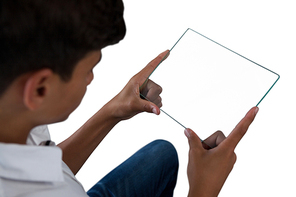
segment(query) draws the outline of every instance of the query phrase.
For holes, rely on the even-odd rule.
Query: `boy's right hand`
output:
[[[236,160],[236,155],[234,152],[235,148],[244,135],[247,131],[250,125],[253,121],[258,111],[258,107],[255,107],[250,110],[229,135],[226,139],[221,132],[217,132],[208,138],[205,143],[214,148],[208,150],[204,148],[199,137],[190,129],[185,129],[185,135],[187,136],[189,144],[189,159],[187,171],[189,183],[189,187],[190,187],[188,196],[211,197],[218,196],[221,189],[228,176],[231,171]]]

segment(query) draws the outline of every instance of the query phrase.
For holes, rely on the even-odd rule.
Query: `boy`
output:
[[[102,57],[101,50],[105,47],[119,42],[125,36],[125,26],[123,16],[123,4],[121,0],[71,0],[53,0],[49,1],[31,0],[0,0],[0,78],[0,196],[51,196],[60,197],[69,196],[73,197],[92,196],[172,196],[177,177],[178,165],[177,153],[171,143],[161,140],[157,140],[147,145],[107,175],[86,193],[75,177],[76,174],[90,155],[114,126],[122,120],[128,119],[141,112],[160,113],[161,101],[160,95],[161,87],[149,80],[140,91],[141,86],[149,75],[163,58],[167,55],[168,51],[163,52],[130,80],[123,90],[101,109],[74,134],[57,146],[50,140],[48,129],[44,125],[65,120],[80,103],[88,86],[93,78],[92,70]],[[188,139],[190,149],[189,153],[188,176],[190,188],[188,196],[217,196],[233,166],[236,158],[234,151],[237,144],[246,132],[258,112],[258,108],[252,108],[226,139],[221,132],[217,132],[204,141],[213,149],[209,150],[192,130],[186,128],[185,133]],[[140,92],[150,99],[153,103],[140,98]]]

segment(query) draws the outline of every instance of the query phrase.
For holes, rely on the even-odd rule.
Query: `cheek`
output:
[[[70,114],[79,106],[85,94],[86,90],[86,88],[82,89],[78,89],[77,87],[77,91],[73,92],[75,93],[70,95],[67,95],[67,99],[64,100],[67,102],[64,102],[63,108],[62,112],[63,111],[61,119],[65,120],[66,119],[67,119]]]
[[[84,85],[76,85],[75,87],[74,85],[72,91],[67,94],[66,97],[68,97],[64,100],[68,102],[64,105],[67,106],[70,113],[76,109],[80,104],[86,92],[86,86]]]
[[[87,75],[86,82],[88,86],[92,81],[94,79],[94,75],[92,71]]]
[[[81,86],[83,87],[77,88],[77,91],[75,91],[75,96],[74,94],[72,98],[73,100],[73,104],[77,106],[74,108],[78,107],[82,100],[85,94],[87,89],[86,90],[86,86]]]

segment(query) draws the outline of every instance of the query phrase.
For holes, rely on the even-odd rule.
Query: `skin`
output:
[[[8,143],[25,144],[30,130],[36,126],[65,120],[77,107],[80,103],[86,91],[87,87],[91,82],[94,76],[92,70],[101,58],[101,51],[93,51],[80,61],[76,66],[70,81],[64,82],[59,76],[48,69],[44,69],[34,72],[25,74],[17,78],[0,98],[0,142]],[[162,106],[160,94],[163,89],[155,83],[146,79],[162,60],[168,56],[169,51],[165,51],[159,55],[130,80],[120,93],[105,105],[79,129],[70,137],[58,145],[63,151],[63,160],[67,164],[74,174],[76,174],[91,154],[115,125],[121,121],[131,118],[139,113],[144,112],[153,113],[158,115]],[[188,177],[190,188],[188,196],[217,196],[221,189],[236,160],[234,149],[243,136],[254,119],[259,108],[252,108],[226,139],[222,132],[217,132],[212,135],[202,143],[196,134],[191,129],[186,129],[185,134],[188,139],[190,150],[189,149]],[[149,101],[140,98],[140,92],[146,97]],[[145,81],[145,86],[141,86]],[[214,148],[210,149],[209,146]]]
[[[188,196],[211,197],[219,196],[218,195],[222,187],[233,167],[236,161],[236,155],[234,151],[237,145],[247,131],[250,125],[253,121],[258,111],[258,107],[253,107],[232,131],[226,139],[224,135],[221,131],[216,132],[204,141],[205,143],[211,147],[216,147],[211,149],[206,149],[204,144],[202,144],[198,136],[190,129],[185,129],[185,134],[188,139],[190,149],[189,150],[189,159],[187,171],[188,178],[190,187]]]
[[[2,127],[0,131],[0,142],[10,143],[26,144],[26,140],[30,130],[36,126],[46,124],[62,121],[66,119],[80,103],[86,91],[87,86],[91,83],[93,76],[92,70],[93,68],[101,58],[101,51],[97,51],[89,54],[76,65],[71,81],[65,82],[56,74],[49,69],[42,69],[38,71],[24,74],[16,79],[7,89],[0,99],[0,123]]]
[[[63,159],[71,169],[74,174],[77,173],[89,156],[114,126],[122,120],[126,120],[142,112],[146,112],[153,113],[158,115],[160,112],[159,108],[162,102],[158,102],[158,105],[140,98],[140,88],[149,75],[168,52],[167,50],[153,60],[144,68],[130,80],[120,93],[118,94],[110,101],[105,105],[92,117],[76,132],[66,140],[59,145],[63,151]],[[154,101],[161,101],[160,96],[161,90],[160,86],[149,80],[146,85],[142,90],[148,98]]]

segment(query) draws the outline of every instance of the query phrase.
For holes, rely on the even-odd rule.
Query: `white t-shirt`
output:
[[[0,143],[0,197],[88,197],[83,187],[75,177],[71,170],[68,167],[62,160],[62,152],[60,148],[56,146],[52,142],[47,146],[43,145],[46,141],[51,140],[47,126],[40,126],[33,129],[27,139],[27,145]]]

